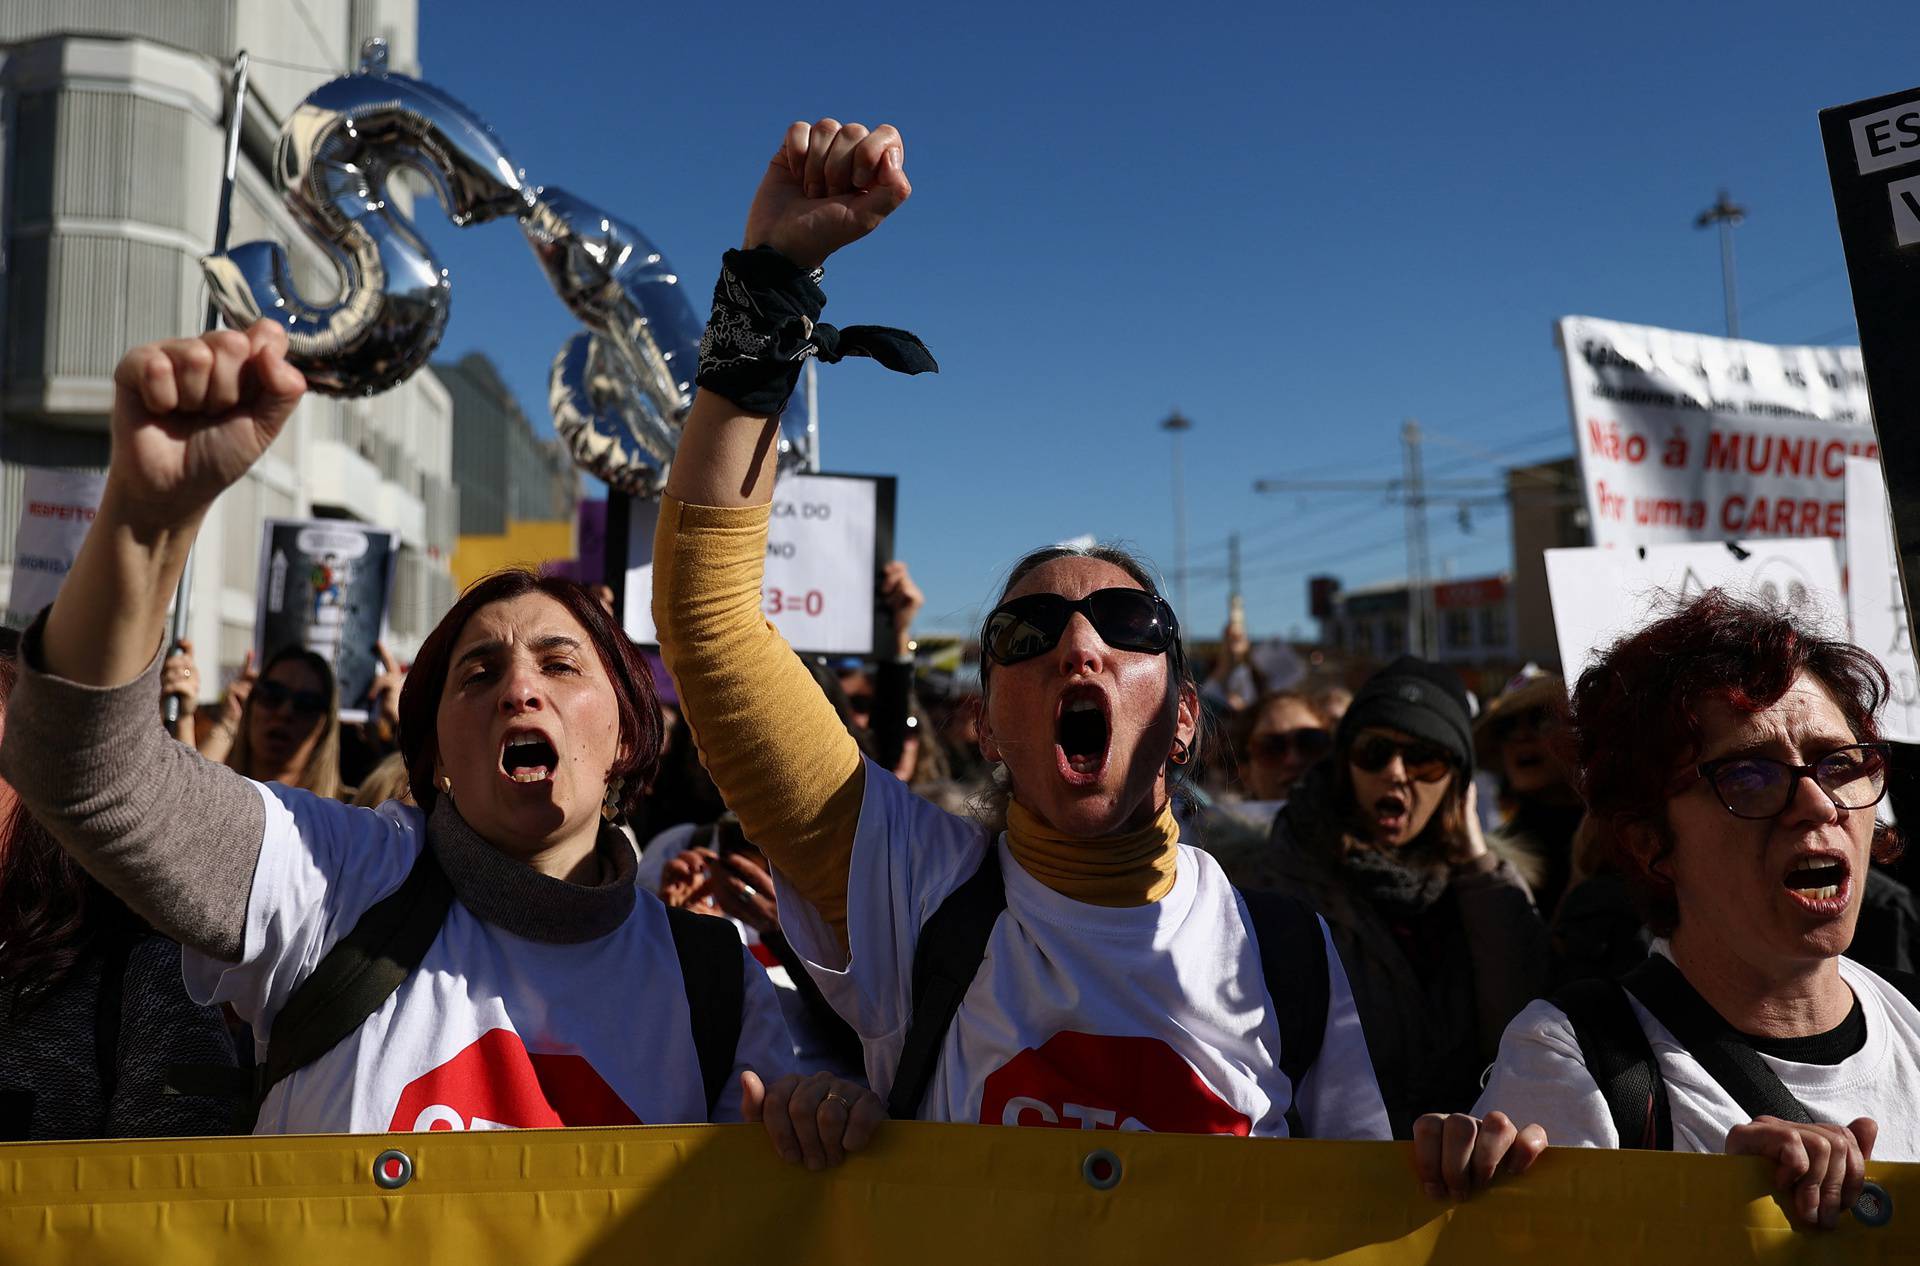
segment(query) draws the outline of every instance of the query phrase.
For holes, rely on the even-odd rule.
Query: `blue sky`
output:
[[[721,250],[736,244],[752,188],[788,121],[825,115],[901,127],[916,195],[879,233],[829,263],[827,320],[902,325],[925,337],[944,367],[938,377],[902,378],[857,360],[821,370],[826,468],[900,476],[899,548],[929,596],[922,628],[957,631],[973,622],[1003,568],[1029,547],[1086,532],[1130,541],[1171,572],[1175,559],[1165,416],[1176,407],[1195,420],[1185,442],[1193,600],[1182,620],[1203,636],[1224,623],[1226,536],[1243,532],[1248,610],[1255,633],[1309,632],[1305,578],[1324,569],[1355,585],[1404,575],[1403,512],[1379,494],[1256,496],[1255,477],[1387,480],[1400,474],[1400,423],[1414,416],[1434,438],[1428,466],[1453,479],[1573,451],[1551,322],[1572,312],[1716,333],[1723,330],[1718,245],[1691,222],[1724,184],[1751,214],[1736,236],[1744,336],[1770,342],[1853,342],[1852,314],[1817,127],[1816,111],[1920,82],[1920,37],[1909,5],[1348,6],[1094,5],[620,5],[569,0],[421,0],[423,74],[487,118],[531,177],[599,202],[650,234],[704,302]],[[424,203],[420,223],[454,277],[455,302],[443,354],[486,351],[538,419],[551,357],[574,327],[508,223],[455,230]],[[1460,576],[1507,568],[1511,552],[1502,508],[1479,508],[1464,532],[1451,505],[1431,510],[1434,560]]]

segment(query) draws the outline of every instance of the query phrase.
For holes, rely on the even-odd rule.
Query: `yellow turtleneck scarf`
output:
[[[747,837],[758,844],[845,943],[847,874],[865,786],[859,748],[800,661],[761,613],[761,589],[770,507],[706,508],[663,496],[654,539],[654,614],[663,655],[704,763]],[[1008,845],[1021,866],[1042,883],[1070,898],[1104,906],[1136,905],[1158,900],[1173,887],[1178,829],[1169,807],[1142,830],[1088,841],[1060,834],[1015,803],[1009,808]]]

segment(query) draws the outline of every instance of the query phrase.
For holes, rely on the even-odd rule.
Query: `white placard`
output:
[[[797,651],[832,655],[865,656],[874,655],[876,589],[879,565],[882,481],[873,478],[795,473],[781,476],[775,487],[763,586],[763,610],[771,622]],[[652,550],[658,503],[636,499],[631,502],[623,618],[626,634],[637,643],[658,642],[652,611]]]
[[[1878,456],[1861,354],[1857,347],[1776,346],[1570,316],[1558,323],[1572,419],[1595,545],[1631,546],[1774,537],[1840,537],[1844,531],[1846,458]]]
[[[1737,541],[1738,553],[1725,542],[1649,547],[1644,550],[1588,548],[1545,550],[1549,589],[1565,678],[1571,685],[1601,650],[1667,612],[1673,598],[1693,598],[1714,586],[1788,606],[1828,636],[1847,637],[1846,613],[1834,541],[1818,539]]]
[[[1846,545],[1849,614],[1855,643],[1876,656],[1888,674],[1893,691],[1880,720],[1885,738],[1920,743],[1920,667],[1916,661],[1899,574],[1885,484],[1878,460],[1854,459],[1849,462],[1846,479],[1848,527]]]
[[[97,511],[106,478],[103,472],[54,468],[29,467],[25,473],[23,502],[16,542],[6,624],[23,627],[53,601],[74,560]]]

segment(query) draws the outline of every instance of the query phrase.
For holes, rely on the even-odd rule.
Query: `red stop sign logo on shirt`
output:
[[[1157,1038],[1095,1035],[1068,1031],[1058,1033],[1039,1047],[1026,1049],[986,1078],[981,1101],[980,1123],[1071,1128],[1249,1135],[1251,1120],[1222,1099],[1177,1052]]]
[[[388,1129],[394,1132],[644,1124],[584,1057],[578,1055],[530,1053],[517,1034],[503,1027],[489,1031],[452,1058],[414,1080],[403,1090]]]

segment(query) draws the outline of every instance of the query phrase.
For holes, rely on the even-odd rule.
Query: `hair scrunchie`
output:
[[[866,356],[899,373],[938,372],[934,357],[919,338],[907,331],[881,326],[862,325],[839,328],[818,320],[827,298],[818,285],[819,269],[810,274],[769,246],[727,251],[715,289],[712,314],[701,342],[696,385],[727,398],[749,414],[779,414],[793,392],[809,355],[831,364],[850,356]]]

